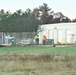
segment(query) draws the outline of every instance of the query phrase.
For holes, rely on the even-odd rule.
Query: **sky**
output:
[[[32,10],[35,8],[40,6],[44,4],[42,3],[46,3],[50,9],[51,7],[53,12],[54,10],[55,14],[57,12],[62,12],[63,14],[64,15],[71,19],[71,20],[75,18],[76,18],[76,7],[75,9],[76,4],[76,0],[0,0],[0,10],[3,9],[6,11],[7,11],[11,10],[9,11],[14,12],[19,9],[22,9],[22,11],[26,11],[27,8],[30,8]]]

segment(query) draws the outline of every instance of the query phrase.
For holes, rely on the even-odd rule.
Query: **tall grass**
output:
[[[0,75],[76,75],[76,64],[75,66],[76,62],[76,47],[58,47],[42,46],[14,46],[10,47],[0,47]]]
[[[17,73],[12,75],[75,75],[76,73],[76,64],[75,66],[76,62],[76,55],[68,55],[70,54],[66,55],[58,55],[57,53],[57,55],[46,53],[26,53],[28,54],[22,53],[15,53],[11,54],[6,54],[0,55],[0,73],[3,72],[8,73],[7,75],[11,72],[11,73],[10,75],[13,73]],[[4,75],[5,74],[0,74],[0,75]]]

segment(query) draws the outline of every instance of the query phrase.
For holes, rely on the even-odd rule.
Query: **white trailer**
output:
[[[42,36],[45,35],[47,36],[47,39],[54,39],[54,44],[59,44],[57,43],[64,44],[75,44],[76,42],[76,23],[71,23],[73,22],[69,23],[63,23],[49,24],[41,25],[38,31],[39,39],[40,39],[39,43],[42,44]]]

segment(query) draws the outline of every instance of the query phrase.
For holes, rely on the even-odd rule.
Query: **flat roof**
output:
[[[57,26],[61,25],[59,26],[63,25],[61,26],[66,25],[76,25],[76,22],[71,22],[67,23],[59,23],[47,24],[40,25],[42,26],[46,25],[44,26],[48,25],[52,25],[56,26],[57,24]]]

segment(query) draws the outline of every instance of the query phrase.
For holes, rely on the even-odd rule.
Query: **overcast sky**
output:
[[[17,11],[15,10],[22,9],[24,11],[26,11],[27,8],[30,8],[31,10],[36,7],[40,7],[38,6],[43,5],[43,3],[49,4],[47,5],[49,6],[47,7],[52,8],[53,11],[56,12],[62,12],[63,14],[71,19],[72,19],[76,18],[76,0],[0,0],[0,9],[4,9],[6,11],[10,10],[12,12]]]

